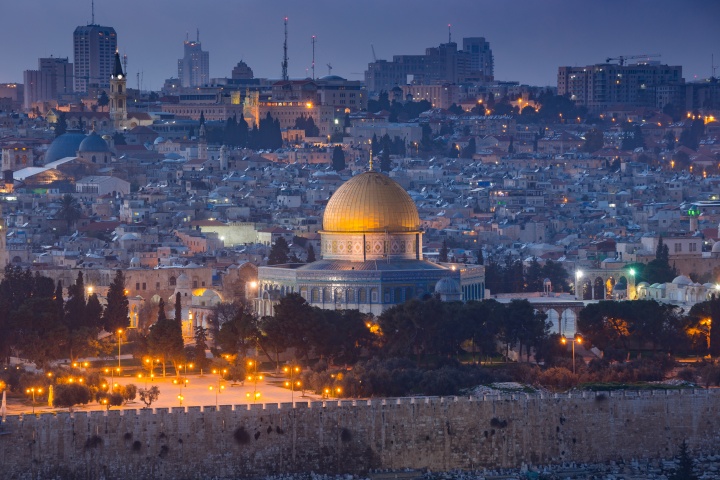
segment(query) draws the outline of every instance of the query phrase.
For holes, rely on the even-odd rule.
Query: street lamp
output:
[[[284,373],[289,373],[290,378],[290,382],[285,382],[285,386],[287,387],[289,386],[291,390],[291,401],[294,405],[294,389],[296,385],[293,379],[294,374],[301,372],[299,366],[287,366],[283,368]],[[296,386],[300,386],[300,382],[298,381]]]
[[[42,388],[38,387],[31,387],[26,390],[27,395],[28,394],[32,394],[32,412],[34,415],[35,411],[34,412],[35,405],[35,394],[42,394],[43,390]]]
[[[216,410],[218,407],[218,394],[222,393],[222,392],[225,388],[225,386],[220,384],[220,380],[218,378],[218,383],[217,387],[213,385],[209,386],[209,390],[212,391],[214,390],[216,395]]]
[[[575,336],[570,339],[569,339],[563,335],[562,339],[561,337],[561,342],[564,346],[566,344],[568,340],[570,340],[572,344],[572,358],[573,374],[577,373],[576,372],[575,359],[575,343],[582,344],[582,338],[581,336],[576,334]]]
[[[120,371],[121,365],[121,336],[123,333],[123,329],[119,329],[117,330],[118,340],[118,372]]]
[[[253,402],[256,402],[260,395],[257,391],[257,381],[263,379],[263,376],[257,374],[257,360],[253,361],[254,360],[248,360],[248,366],[254,369],[254,374],[247,377],[248,380],[254,382],[253,398]],[[247,396],[249,397],[250,395],[248,392]]]

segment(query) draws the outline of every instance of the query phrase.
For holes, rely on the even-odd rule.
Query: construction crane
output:
[[[639,55],[627,55],[623,56],[623,55],[616,57],[610,57],[606,58],[605,63],[609,63],[612,61],[618,61],[619,66],[624,66],[626,60],[635,59],[654,58],[661,57],[661,54],[643,54]]]

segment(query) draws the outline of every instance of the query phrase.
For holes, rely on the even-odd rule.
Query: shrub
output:
[[[140,389],[139,394],[140,400],[146,405],[146,409],[150,407],[152,403],[158,399],[160,392],[158,386],[153,386],[147,389]]]
[[[247,373],[244,365],[231,365],[226,368],[227,372],[223,373],[222,378],[228,381],[245,381]]]
[[[136,385],[132,384],[128,384],[120,389],[119,393],[121,393],[123,400],[125,404],[136,399],[138,390]]]
[[[84,405],[90,402],[92,398],[92,392],[88,386],[81,384],[73,383],[71,384],[60,384],[55,386],[54,395],[54,404],[56,407],[73,409],[71,408],[80,404]]]
[[[117,392],[110,393],[98,394],[98,402],[106,406],[107,411],[114,406],[118,407],[123,405],[124,401],[122,393]]]
[[[567,369],[562,367],[554,367],[539,373],[537,380],[541,385],[549,388],[562,390],[566,390],[574,386],[578,383],[578,376]]]
[[[679,371],[678,370],[677,377],[678,379],[690,382],[694,382],[695,380],[696,375],[694,370],[689,368],[684,368]]]

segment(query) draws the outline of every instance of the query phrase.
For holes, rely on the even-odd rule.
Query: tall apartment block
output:
[[[78,93],[87,93],[89,85],[97,85],[101,88],[105,89],[109,88],[110,80],[114,66],[114,55],[117,49],[117,36],[113,27],[91,25],[76,27],[73,37],[74,43],[74,90]]]
[[[184,57],[178,60],[178,77],[182,87],[196,87],[208,84],[210,79],[209,68],[209,52],[203,51],[198,37],[198,41],[190,41],[186,40],[184,43]]]
[[[395,86],[414,85],[430,85],[446,83],[483,83],[492,81],[494,74],[494,59],[488,42],[482,37],[463,38],[463,49],[459,51],[457,42],[450,42],[441,44],[437,47],[427,48],[424,55],[394,55],[392,61],[378,60],[369,64],[365,74],[365,78],[368,91],[372,92],[389,91]]]
[[[662,65],[657,62],[645,62],[629,65],[599,64],[582,67],[558,67],[558,94],[567,96],[579,106],[584,106],[593,112],[619,105],[657,107],[659,102],[658,96],[666,97],[667,87],[680,86],[684,83],[681,66]]]
[[[73,92],[73,63],[69,63],[67,58],[48,57],[38,59],[38,70],[28,70],[24,71],[24,83],[25,87],[24,106],[25,110],[30,110],[34,102],[42,102],[57,99],[57,96]]]

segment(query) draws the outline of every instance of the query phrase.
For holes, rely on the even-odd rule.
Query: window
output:
[[[146,290],[146,284],[144,281],[142,284],[142,290]]]
[[[674,251],[675,253],[682,252],[682,244],[680,243],[674,243]]]
[[[136,283],[136,288],[134,289],[139,290],[140,290],[140,283]]]
[[[697,244],[695,243],[691,243],[689,246],[689,251],[692,252],[696,252],[697,250]]]

